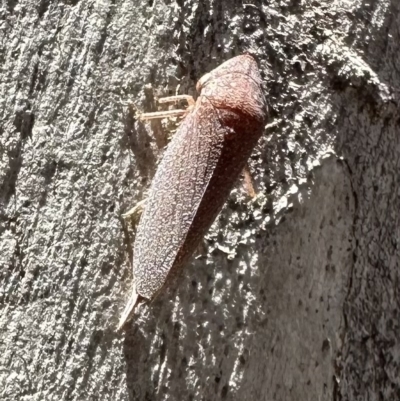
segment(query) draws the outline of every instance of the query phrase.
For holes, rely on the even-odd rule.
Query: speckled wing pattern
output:
[[[154,177],[145,209],[138,228],[134,249],[133,270],[137,294],[145,298],[152,298],[164,284],[170,272],[180,267],[191,257],[202,238],[218,214],[252,151],[263,131],[266,110],[265,101],[261,87],[261,79],[256,62],[250,55],[242,55],[229,60],[199,80],[198,88],[201,92],[194,108],[186,117],[168,147]]]
[[[177,256],[178,251],[184,241],[202,198],[220,157],[224,132],[216,114],[209,101],[204,98],[196,104],[195,108],[184,120],[168,147],[154,177],[145,209],[138,228],[134,249],[134,276],[137,292],[145,298],[151,298],[163,284]],[[205,121],[202,117],[205,112],[209,116]]]

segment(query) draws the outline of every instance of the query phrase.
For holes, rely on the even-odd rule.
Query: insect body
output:
[[[121,317],[119,328],[123,327],[140,296],[151,300],[166,282],[167,276],[184,265],[192,255],[222,207],[259,138],[263,132],[266,116],[266,106],[261,84],[261,79],[256,62],[251,55],[241,55],[227,61],[198,80],[197,90],[201,93],[195,104],[182,122],[167,149],[154,177],[144,211],[138,227],[134,247],[133,267],[134,287],[130,300]]]

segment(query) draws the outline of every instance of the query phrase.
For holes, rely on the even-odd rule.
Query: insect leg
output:
[[[256,192],[254,188],[253,180],[251,174],[248,163],[247,162],[244,168],[243,167],[244,183],[244,187],[246,191],[251,198],[255,198],[256,196]]]
[[[143,211],[146,201],[146,199],[144,199],[139,202],[132,208],[128,211],[126,213],[122,214],[122,217],[125,219],[131,218],[135,219],[141,215]]]
[[[188,95],[177,95],[175,96],[171,96],[159,99],[158,102],[161,103],[171,103],[182,100],[187,100],[189,107],[186,109],[180,109],[163,111],[157,112],[147,113],[143,113],[138,117],[142,120],[158,119],[177,116],[181,115],[185,115],[195,105],[195,101],[192,96]]]
[[[189,106],[193,106],[195,105],[195,101],[192,96],[188,95],[178,95],[174,96],[171,96],[158,99],[159,103],[169,103],[182,100],[186,100],[187,101]]]
[[[133,285],[133,288],[132,293],[126,306],[121,316],[117,329],[118,332],[122,329],[126,322],[130,320],[132,314],[134,309],[138,302],[139,295],[137,294],[135,285]]]
[[[186,114],[187,110],[179,109],[175,109],[177,110],[171,110],[156,112],[147,113],[143,113],[139,115],[139,119],[142,120],[160,119],[165,118],[177,116]]]

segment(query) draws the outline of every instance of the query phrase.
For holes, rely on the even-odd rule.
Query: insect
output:
[[[134,282],[131,296],[120,320],[118,328],[122,328],[140,299],[152,299],[163,286],[169,276],[180,269],[194,253],[201,240],[217,216],[246,163],[253,149],[263,132],[266,119],[266,104],[261,85],[261,78],[256,61],[251,55],[246,54],[232,58],[202,77],[198,82],[196,88],[200,94],[196,102],[191,105],[177,132],[172,139],[154,176],[141,220],[138,225],[133,254],[133,272]]]

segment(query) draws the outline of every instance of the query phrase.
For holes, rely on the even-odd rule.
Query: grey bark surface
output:
[[[400,227],[399,170],[400,140],[399,134],[400,8],[396,0],[246,2],[235,0],[180,1],[72,0],[56,1],[8,0],[0,6],[0,400],[390,400],[400,399],[399,286]],[[196,80],[230,57],[249,51],[258,58],[270,107],[270,121],[249,163],[260,195],[250,202],[239,182],[204,241],[204,248],[152,303],[141,305],[126,331],[118,334],[115,329],[130,292],[133,278],[130,263],[134,230],[120,215],[144,197],[162,154],[170,124],[138,122],[135,110],[156,111],[155,98],[176,93],[195,94]]]

